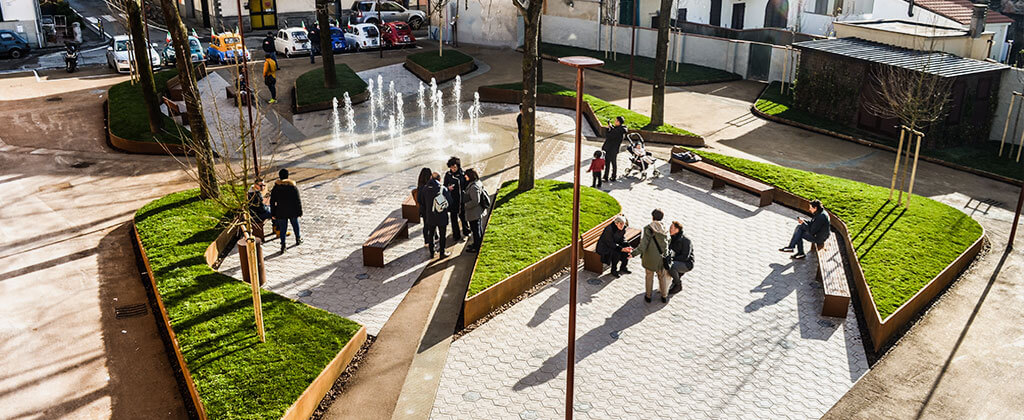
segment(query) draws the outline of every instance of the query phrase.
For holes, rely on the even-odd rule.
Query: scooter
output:
[[[66,66],[66,72],[71,73],[77,69],[78,61],[79,48],[77,44],[69,41],[66,45],[66,50],[64,58]]]

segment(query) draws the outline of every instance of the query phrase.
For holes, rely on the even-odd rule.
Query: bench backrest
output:
[[[611,218],[603,222],[586,232],[581,235],[581,245],[585,248],[594,243],[598,240],[606,227],[611,224],[614,219],[615,218]]]

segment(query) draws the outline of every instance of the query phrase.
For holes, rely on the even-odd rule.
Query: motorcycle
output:
[[[64,58],[66,66],[66,71],[70,73],[74,72],[77,68],[78,62],[79,48],[77,44],[69,41],[66,45],[66,49]]]

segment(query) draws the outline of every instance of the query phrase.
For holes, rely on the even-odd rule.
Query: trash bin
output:
[[[247,248],[248,244],[246,238],[243,236],[237,243],[241,269],[242,273],[242,280],[249,284],[250,281],[250,272],[248,268],[248,255]],[[258,237],[255,240],[259,274],[259,285],[262,286],[266,284],[266,277],[264,259],[262,251],[262,242]]]

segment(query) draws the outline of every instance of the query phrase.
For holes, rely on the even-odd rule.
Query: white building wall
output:
[[[1019,96],[1014,102],[1014,109],[1011,113],[1009,127],[1005,127],[1010,100],[1014,91],[1021,92],[1024,88],[1024,69],[1010,67],[1002,73],[998,93],[997,104],[993,118],[988,139],[998,141],[1002,138],[1004,127],[1007,128],[1006,143],[1019,144],[1024,127],[1024,112],[1021,113],[1021,120],[1015,123],[1017,112],[1024,104]]]
[[[38,9],[37,0],[0,0],[0,9],[2,12],[4,21],[0,23],[0,29],[4,29],[13,31],[24,37],[32,48],[36,48],[41,46],[43,42],[43,38],[37,20],[37,13]]]
[[[2,9],[4,21],[36,21],[37,0],[0,0],[0,9]]]
[[[520,20],[517,10],[510,0],[495,0],[487,2],[469,1],[460,4],[458,27],[459,42],[492,46],[498,46],[515,48],[519,46],[521,37],[518,28]],[[542,32],[553,30],[556,25],[550,24],[547,16],[545,16]],[[592,26],[597,26],[595,21]]]

